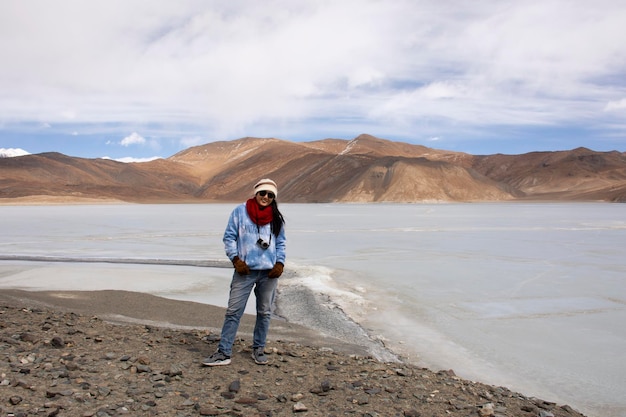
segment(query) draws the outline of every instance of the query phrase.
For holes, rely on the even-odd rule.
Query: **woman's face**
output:
[[[255,198],[257,202],[260,207],[268,207],[266,206],[272,205],[271,204],[273,200],[273,194],[269,192],[261,191],[256,193]]]

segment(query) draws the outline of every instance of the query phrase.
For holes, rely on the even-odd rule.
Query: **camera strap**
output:
[[[273,232],[273,223],[270,222],[270,235],[268,244],[271,245]],[[260,228],[258,222],[256,222],[258,239],[261,239],[260,232]]]

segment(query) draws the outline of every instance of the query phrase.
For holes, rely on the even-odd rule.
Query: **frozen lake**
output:
[[[285,294],[279,305],[290,306],[289,290],[304,287],[327,298],[328,307],[339,306],[358,324],[405,360],[435,369],[451,369],[464,378],[507,387],[525,394],[570,405],[593,417],[626,415],[626,263],[623,249],[626,245],[626,206],[617,204],[482,203],[478,204],[354,204],[280,205],[287,222],[287,268],[280,285]],[[83,290],[116,289],[144,292],[177,299],[225,305],[232,270],[224,254],[221,239],[232,205],[88,205],[84,206],[1,206],[0,287],[34,290]],[[287,317],[327,332],[333,332],[296,306],[287,309]],[[80,259],[128,261],[132,264],[73,262]],[[178,263],[207,267],[161,264]],[[72,262],[49,262],[53,259]]]

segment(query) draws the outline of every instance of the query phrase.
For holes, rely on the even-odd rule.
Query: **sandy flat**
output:
[[[21,306],[39,306],[86,315],[92,315],[111,322],[148,324],[162,327],[204,329],[207,333],[219,335],[224,316],[224,308],[195,302],[173,300],[143,293],[114,290],[90,291],[28,291],[8,289],[0,289],[0,302],[6,305]],[[345,353],[368,354],[364,347],[321,334],[305,327],[278,319],[273,319],[271,324],[269,340],[293,341],[312,346],[326,346]],[[239,330],[240,336],[251,337],[256,316],[246,314],[242,319]]]

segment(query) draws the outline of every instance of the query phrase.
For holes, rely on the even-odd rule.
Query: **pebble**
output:
[[[236,380],[232,382],[231,382],[229,386],[228,390],[233,393],[238,393],[241,387],[241,385],[240,380]]]
[[[293,412],[304,412],[308,411],[308,409],[305,404],[304,404],[301,402],[296,402],[293,406]]]
[[[483,405],[479,411],[480,416],[484,417],[488,417],[496,415],[495,414],[494,407],[492,403],[488,403],[488,404]]]
[[[55,348],[63,348],[65,347],[65,343],[61,337],[55,336],[57,337],[53,337],[50,342],[50,345]]]

